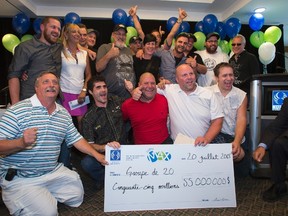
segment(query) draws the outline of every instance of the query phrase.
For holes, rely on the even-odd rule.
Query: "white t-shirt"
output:
[[[68,57],[67,59],[61,51],[62,65],[60,80],[60,86],[62,91],[68,93],[75,94],[79,94],[81,91],[83,87],[84,83],[84,77],[86,65],[87,51],[83,50],[78,50],[76,54],[77,56],[77,60],[71,56],[70,52],[67,49]]]
[[[174,141],[178,133],[181,133],[195,139],[199,136],[204,136],[209,128],[211,124],[211,120],[218,118],[223,117],[223,113],[222,109],[213,92],[205,88],[201,87],[197,85],[196,90],[188,95],[182,90],[178,84],[168,84],[164,90],[158,89],[157,90],[158,93],[163,95],[167,98],[169,109],[171,136]]]
[[[217,84],[206,88],[208,88],[213,91],[217,98],[223,108],[224,115],[224,119],[221,131],[223,133],[228,134],[234,137],[235,136],[235,132],[237,116],[237,112],[243,101],[245,98],[246,94],[247,93],[242,90],[238,88],[233,86],[231,91],[224,97],[221,93],[219,88]]]
[[[201,57],[204,63],[207,68],[207,73],[205,74],[199,74],[197,81],[198,84],[203,87],[208,86],[210,86],[216,84],[216,81],[213,69],[214,69],[216,65],[222,62],[229,62],[229,58],[227,54],[222,52],[219,48],[216,52],[217,53],[211,54],[206,51],[207,50],[195,51],[195,53],[198,53]]]

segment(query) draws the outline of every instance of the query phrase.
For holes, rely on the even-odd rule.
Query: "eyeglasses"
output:
[[[240,46],[243,44],[239,43],[232,43],[232,46],[237,46],[235,45]]]

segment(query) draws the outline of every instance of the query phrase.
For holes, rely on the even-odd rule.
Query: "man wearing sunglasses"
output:
[[[238,34],[233,38],[232,43],[232,50],[234,54],[233,55],[230,59],[229,62],[234,68],[235,74],[235,78],[234,85],[239,88],[246,92],[249,99],[250,81],[253,76],[251,75],[260,74],[259,62],[258,61],[257,57],[253,54],[245,50],[246,40],[244,36],[240,34]]]

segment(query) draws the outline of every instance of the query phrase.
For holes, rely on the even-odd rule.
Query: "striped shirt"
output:
[[[24,177],[37,177],[47,173],[55,169],[58,164],[57,160],[59,156],[61,144],[65,139],[66,145],[70,146],[79,141],[82,137],[74,126],[70,115],[62,106],[56,103],[56,110],[51,114],[49,114],[46,108],[42,106],[36,95],[22,101],[16,104],[7,110],[0,121],[0,140],[11,140],[23,137],[23,133],[26,129],[35,127],[38,129],[36,143],[32,148],[28,148],[18,152],[0,158],[0,177],[4,177],[8,168],[12,168],[17,169],[17,176]]]

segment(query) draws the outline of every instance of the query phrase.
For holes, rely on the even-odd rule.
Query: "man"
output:
[[[95,103],[91,106],[85,115],[82,120],[82,133],[83,137],[87,140],[94,149],[104,155],[105,153],[105,147],[108,143],[112,143],[120,148],[120,143],[126,143],[126,135],[121,110],[121,106],[124,100],[116,96],[108,97],[108,93],[107,86],[105,80],[103,76],[98,75],[91,78],[88,82],[88,91],[90,95],[92,95]],[[92,177],[95,182],[96,189],[101,189],[104,184],[104,180],[105,168],[98,160],[88,154],[81,162],[82,168]]]
[[[247,97],[245,92],[238,88],[233,86],[234,80],[234,69],[229,63],[223,62],[214,67],[214,73],[216,78],[217,84],[209,87],[214,93],[222,106],[224,114],[224,118],[222,127],[221,131],[216,138],[218,143],[232,143],[232,151],[235,169],[234,168],[236,176],[245,176],[249,174],[249,165],[247,156],[244,161],[245,151],[249,150],[248,149],[248,141],[245,137],[245,134],[247,122]]]
[[[167,126],[168,112],[168,104],[166,99],[164,96],[157,94],[156,81],[154,75],[148,72],[141,74],[139,84],[139,89],[142,93],[139,101],[136,101],[131,98],[128,99],[123,103],[122,108],[123,117],[125,121],[130,121],[132,126],[134,141],[135,144],[160,144],[164,143],[168,144],[172,144],[173,142],[169,135]]]
[[[260,143],[257,148],[253,153],[253,157],[257,162],[261,162],[265,154],[266,149],[269,153],[270,159],[270,163],[272,174],[271,178],[273,185],[263,193],[262,197],[264,201],[272,202],[276,201],[280,199],[287,194],[287,186],[285,182],[286,178],[286,169],[288,157],[288,144],[288,123],[288,98],[285,98],[282,107],[275,120],[269,125],[265,129],[262,134],[260,141]]]
[[[142,47],[142,39],[139,37],[134,36],[132,37],[131,37],[129,41],[129,45],[132,55],[135,55],[139,49],[140,50]]]
[[[35,95],[16,104],[8,109],[0,121],[0,155],[6,155],[0,158],[0,183],[2,190],[3,201],[9,210],[11,215],[57,215],[57,202],[61,202],[70,206],[75,207],[79,206],[82,202],[84,193],[82,183],[79,176],[76,172],[70,170],[57,161],[59,155],[61,143],[65,140],[65,143],[69,146],[73,145],[82,152],[91,155],[103,165],[107,164],[104,157],[92,148],[87,142],[77,131],[68,112],[60,105],[55,102],[57,96],[59,92],[59,80],[53,72],[43,72],[37,78],[35,84]]]
[[[207,68],[207,72],[206,74],[202,74],[198,77],[197,82],[199,85],[204,87],[214,85],[216,82],[216,78],[215,78],[213,69],[214,69],[216,65],[222,62],[228,62],[229,58],[227,54],[223,52],[222,52],[220,48],[218,50],[218,45],[219,35],[216,33],[210,33],[206,36],[206,40],[205,45],[206,49],[201,51],[196,51],[201,57],[203,61]]]
[[[196,84],[196,75],[192,67],[187,64],[179,65],[176,70],[176,80],[178,84],[170,84],[162,85],[166,83],[163,81],[157,86],[165,89],[158,89],[157,92],[165,96],[168,101],[171,133],[171,137],[174,141],[179,132],[180,133],[195,139],[195,145],[205,145],[212,142],[221,129],[223,120],[223,111],[213,92]],[[133,92],[133,99],[138,100],[142,93],[140,89],[136,88]]]
[[[79,28],[79,32],[80,36],[79,43],[82,47],[87,48],[88,48],[87,41],[87,28],[85,24],[80,23],[78,24]]]
[[[133,60],[131,52],[129,48],[127,48],[125,44],[126,40],[126,35],[127,31],[125,26],[121,24],[117,24],[114,28],[112,34],[112,38],[114,42],[109,44],[104,44],[99,47],[97,57],[96,64],[96,68],[97,72],[102,74],[105,77],[108,89],[109,94],[111,94],[126,98],[131,97],[130,93],[125,89],[125,85],[124,81],[125,79],[131,82],[135,87],[135,76],[133,68]]]
[[[249,100],[250,85],[250,82],[253,75],[258,74],[260,74],[259,64],[258,60],[255,55],[245,50],[246,40],[244,36],[240,34],[237,34],[232,40],[232,50],[234,54],[233,55],[230,59],[229,62],[234,67],[235,73],[235,78],[234,85],[239,88],[246,92]]]
[[[97,38],[99,36],[99,32],[97,30],[91,29],[87,29],[87,43],[88,49],[96,53],[96,51],[97,51],[95,47]],[[90,66],[91,70],[91,74],[94,75],[96,75],[97,71],[96,73],[96,58],[92,59],[93,58],[89,58]]]
[[[49,71],[53,72],[58,76],[60,76],[61,68],[61,56],[62,44],[57,42],[60,35],[61,28],[61,24],[59,19],[51,17],[47,17],[42,20],[40,27],[41,31],[41,36],[36,36],[31,40],[26,41],[20,44],[16,47],[14,55],[11,63],[8,70],[8,76],[9,90],[11,102],[12,105],[16,103],[21,100],[31,97],[35,93],[34,84],[37,77],[41,72],[45,71]],[[27,79],[21,81],[23,73],[27,73]]]

